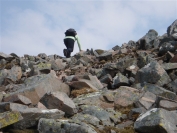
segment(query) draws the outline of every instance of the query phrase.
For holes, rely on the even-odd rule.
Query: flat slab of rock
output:
[[[166,100],[161,100],[159,104],[159,107],[162,108],[163,108],[170,111],[175,110],[177,109],[177,103],[175,102],[170,101]]]
[[[166,70],[172,70],[177,68],[177,63],[165,63],[161,65],[163,66],[162,67]]]
[[[141,107],[141,105],[146,109],[148,109],[155,103],[156,99],[156,95],[152,93],[147,91],[141,99],[139,99],[138,104],[140,104]]]
[[[170,91],[158,86],[159,85],[150,84],[146,83],[143,87],[144,90],[147,91],[151,92],[156,95],[159,96],[164,97],[168,99],[175,100],[176,98],[176,94],[175,93]]]
[[[8,111],[7,112],[1,113],[0,114],[0,129],[7,126],[15,123],[23,119],[23,117],[21,115],[18,111],[10,111],[12,112]]]

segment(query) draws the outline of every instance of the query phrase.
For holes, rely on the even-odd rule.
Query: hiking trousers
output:
[[[69,38],[65,38],[64,41],[64,43],[67,49],[67,54],[66,56],[68,59],[71,55],[71,51],[72,53],[74,48],[74,43],[75,41],[73,39]]]

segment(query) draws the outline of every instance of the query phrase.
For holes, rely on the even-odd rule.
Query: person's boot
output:
[[[68,49],[63,49],[64,56],[66,57],[68,53],[67,50]]]

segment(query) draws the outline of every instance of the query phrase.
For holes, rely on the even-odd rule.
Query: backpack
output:
[[[67,36],[71,36],[75,37],[76,33],[77,34],[75,30],[71,28],[67,30],[66,29],[65,35]]]

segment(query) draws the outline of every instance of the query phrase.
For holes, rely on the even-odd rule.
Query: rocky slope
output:
[[[167,33],[162,36],[158,36],[158,33],[152,29],[145,35],[136,42],[130,41],[124,44],[120,47],[116,46],[107,51],[99,49],[95,50],[87,50],[76,54],[70,58],[66,58],[56,55],[46,55],[44,52],[36,56],[24,55],[24,57],[19,57],[13,53],[9,55],[1,52],[0,55],[0,131],[4,133],[94,133],[177,133],[177,115],[177,51],[177,19],[167,29]]]

